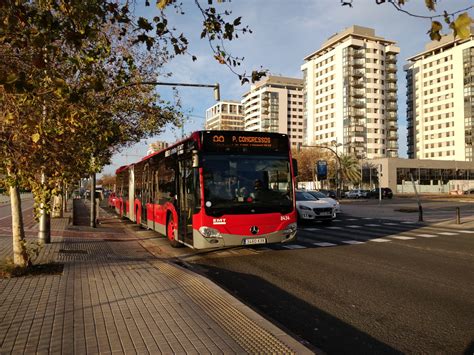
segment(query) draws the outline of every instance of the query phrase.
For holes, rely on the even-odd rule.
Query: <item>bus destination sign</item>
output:
[[[242,151],[247,149],[250,150],[263,150],[284,151],[288,149],[288,145],[287,136],[278,134],[255,134],[255,132],[242,133],[238,132],[214,132],[206,132],[205,136],[203,137],[204,145],[208,150],[215,150],[219,151],[226,150],[233,150]]]

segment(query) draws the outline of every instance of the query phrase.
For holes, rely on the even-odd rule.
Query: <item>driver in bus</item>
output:
[[[265,193],[266,189],[262,181],[263,180],[257,179],[254,182],[254,192],[253,192],[250,194],[253,199],[257,200],[262,199]]]

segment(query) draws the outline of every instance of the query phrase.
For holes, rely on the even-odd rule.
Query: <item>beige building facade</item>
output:
[[[240,130],[244,130],[244,121],[243,108],[241,103],[237,101],[232,101],[229,100],[225,101],[221,101],[206,110],[206,121],[205,125],[206,129],[211,130],[231,130],[235,131]]]
[[[243,95],[242,104],[244,108],[245,126],[246,131],[275,132],[288,134],[293,147],[301,146],[304,141],[303,91],[303,80],[301,79],[277,76],[269,76],[251,86],[250,90]]]
[[[169,143],[164,141],[155,141],[157,142],[150,143],[147,150],[147,155],[166,149],[169,145]]]
[[[380,176],[381,186],[391,188],[394,193],[401,194],[411,194],[415,193],[413,182],[418,193],[447,194],[461,194],[470,189],[474,188],[474,164],[470,162],[418,159],[386,158],[369,160],[368,162],[372,169],[372,175],[374,180]],[[372,186],[374,187],[378,186],[378,181]],[[377,174],[380,170],[381,175]]]
[[[375,30],[359,26],[353,26],[327,39],[320,49],[304,58],[304,64],[300,67],[303,72],[304,85],[305,116],[307,121],[306,132],[306,145],[314,145],[341,146],[338,152],[366,158],[398,157],[397,92],[397,55],[400,51],[394,42],[375,35]]]
[[[445,160],[474,161],[473,155],[474,113],[474,38],[472,34],[470,38],[465,40],[454,39],[452,35],[444,36],[441,41],[434,41],[426,45],[425,51],[408,59],[409,63],[405,67],[407,82],[407,113],[408,131],[407,138],[409,158]]]

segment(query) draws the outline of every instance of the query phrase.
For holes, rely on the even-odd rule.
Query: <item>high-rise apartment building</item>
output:
[[[472,35],[468,40],[454,39],[452,35],[445,36],[439,41],[434,41],[427,44],[423,52],[408,59],[410,63],[405,66],[407,81],[407,110],[408,132],[407,140],[409,158],[445,160],[474,161],[473,154],[474,122],[474,39]]]
[[[304,140],[303,93],[303,80],[301,79],[277,76],[269,76],[251,86],[250,91],[243,95],[242,103],[244,107],[245,123],[245,131],[277,132],[288,134],[292,146],[297,146],[302,144]]]
[[[242,106],[240,102],[236,101],[221,101],[206,110],[206,122],[205,127],[209,130],[244,130],[244,119]]]
[[[301,66],[305,85],[305,113],[307,124],[306,145],[340,145],[338,152],[367,158],[398,157],[397,94],[397,56],[399,49],[394,42],[375,35],[374,29],[357,26],[353,26],[327,39],[320,49],[304,58],[305,63]]]

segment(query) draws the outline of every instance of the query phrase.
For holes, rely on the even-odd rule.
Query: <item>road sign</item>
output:
[[[327,179],[327,161],[325,160],[318,160],[317,163],[316,168],[317,176],[318,180],[323,180]]]

